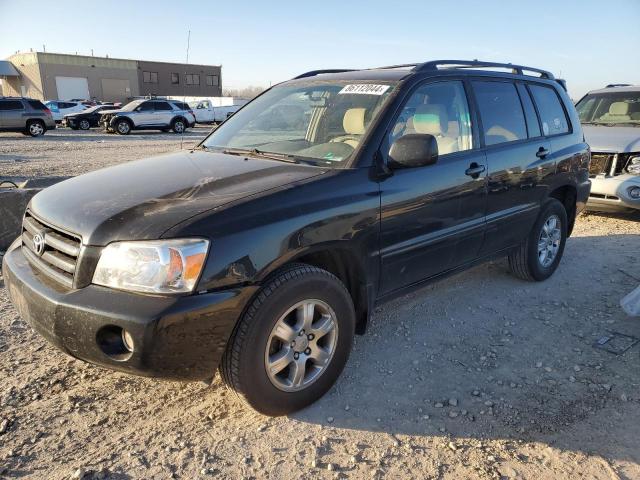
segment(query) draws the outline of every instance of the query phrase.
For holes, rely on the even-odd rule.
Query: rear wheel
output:
[[[550,277],[555,271],[562,257],[566,241],[568,224],[566,211],[562,203],[555,199],[551,199],[544,206],[539,217],[526,240],[515,250],[508,257],[510,269],[517,277],[531,281],[541,281]]]
[[[79,128],[83,130],[89,130],[91,125],[89,121],[85,119],[81,119],[79,123]]]
[[[175,133],[180,134],[184,132],[186,128],[186,123],[183,119],[179,118],[175,119],[172,123],[172,129]]]
[[[300,409],[316,401],[331,387],[342,371],[350,353],[355,327],[355,313],[350,295],[340,280],[327,271],[304,264],[295,264],[274,275],[260,291],[238,323],[229,341],[220,368],[224,382],[235,391],[240,399],[261,413],[268,415],[284,415]]]
[[[39,120],[32,120],[27,123],[27,132],[30,136],[35,137],[43,136],[46,130],[45,126],[43,122]]]
[[[116,122],[114,126],[114,129],[118,134],[123,135],[127,135],[129,134],[131,130],[131,126],[129,122],[129,121],[122,119]]]

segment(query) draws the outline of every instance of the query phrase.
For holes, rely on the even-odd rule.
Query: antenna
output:
[[[189,60],[190,40],[190,30],[188,30],[187,46],[186,53],[186,60],[185,64],[188,64]],[[186,125],[181,134],[181,140],[180,147],[181,151],[183,149],[184,133],[186,129]],[[186,86],[183,82],[183,104],[187,103],[186,102]],[[187,73],[185,70],[185,77],[183,81],[186,82],[186,77]]]

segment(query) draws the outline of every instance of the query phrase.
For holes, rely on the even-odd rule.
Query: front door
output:
[[[439,151],[438,161],[431,166],[393,170],[393,175],[381,182],[381,293],[386,294],[444,272],[476,258],[482,244],[485,226],[486,176],[485,156],[472,133],[471,119],[463,81],[427,82],[418,86],[410,96],[390,131],[384,150],[395,140],[406,134],[430,134],[436,137]]]
[[[135,122],[136,126],[149,125],[153,125],[155,122],[155,116],[154,102],[147,101],[140,104],[137,108],[137,113],[134,117]]]

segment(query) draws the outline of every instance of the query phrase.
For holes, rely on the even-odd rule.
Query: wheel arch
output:
[[[575,223],[576,215],[576,210],[577,190],[575,186],[567,184],[557,187],[549,192],[548,197],[556,199],[562,203],[567,214],[568,223],[567,236],[571,235]]]

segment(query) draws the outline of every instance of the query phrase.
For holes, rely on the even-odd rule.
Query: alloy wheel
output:
[[[548,217],[541,229],[538,242],[538,259],[543,268],[547,268],[553,263],[558,253],[560,246],[562,236],[561,231],[561,225],[559,217],[555,214]]]
[[[38,122],[35,122],[30,124],[29,129],[30,134],[34,136],[39,136],[43,134],[44,133],[44,129],[42,125]]]
[[[267,342],[264,359],[266,371],[269,379],[274,386],[282,391],[291,392],[298,391],[306,388],[318,379],[326,370],[336,350],[338,334],[338,324],[336,314],[330,306],[321,300],[313,299],[308,299],[295,304],[280,317],[273,328]]]

